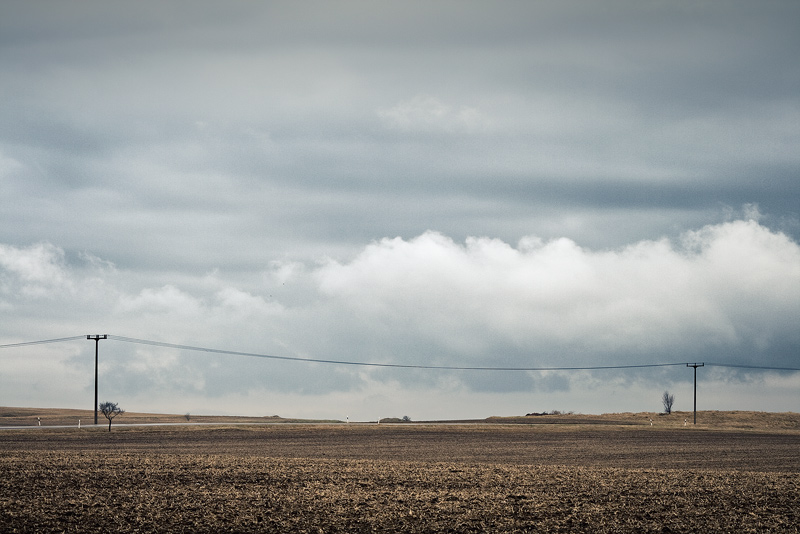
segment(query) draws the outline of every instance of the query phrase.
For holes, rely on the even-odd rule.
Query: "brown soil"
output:
[[[0,530],[11,532],[719,532],[798,532],[800,501],[800,430],[738,430],[685,427],[679,427],[615,424],[346,425],[274,425],[195,427],[116,427],[110,433],[101,428],[0,430]]]

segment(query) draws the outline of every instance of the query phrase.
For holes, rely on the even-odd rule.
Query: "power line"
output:
[[[82,339],[86,339],[86,336],[82,335],[81,336],[77,336],[44,340],[34,341],[0,345],[0,349],[5,348],[21,347],[26,346],[44,344],[63,342],[72,341]]]
[[[439,370],[480,371],[581,371],[650,368],[678,366],[685,366],[686,362],[598,366],[522,367],[485,366],[445,366],[414,364],[405,364],[370,362],[282,356],[259,353],[236,351],[171,343],[112,335],[108,335],[108,339],[123,342],[183,350],[227,355],[253,357],[277,360],[338,365],[391,368]],[[754,370],[800,371],[800,368],[731,364],[705,362],[706,366],[749,369]],[[77,336],[0,345],[0,349],[72,341],[88,338],[84,335]]]
[[[794,371],[800,371],[800,368],[782,367],[760,366],[737,364],[713,363],[706,362],[705,365],[710,366],[732,368],[740,368],[758,370],[771,370]]]
[[[292,357],[226,350],[169,343],[110,335],[108,339],[132,343],[186,350],[232,355],[311,363],[320,363],[342,365],[415,369],[444,370],[493,371],[565,371],[615,369],[645,368],[675,366],[682,366],[686,363],[672,363],[650,364],[603,366],[568,367],[484,367],[462,366],[444,366],[413,364],[400,364],[369,362],[350,361]]]

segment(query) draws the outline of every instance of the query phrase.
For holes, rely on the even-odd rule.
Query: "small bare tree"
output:
[[[109,424],[108,430],[111,431],[111,426],[113,418],[124,413],[124,410],[119,407],[117,403],[108,402],[104,402],[99,405],[99,409],[108,420]]]
[[[664,414],[671,414],[672,409],[674,402],[674,395],[669,393],[668,391],[664,391],[662,398],[662,402],[664,409]]]

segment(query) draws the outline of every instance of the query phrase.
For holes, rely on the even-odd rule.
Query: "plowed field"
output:
[[[7,532],[799,532],[800,515],[800,433],[793,431],[756,431],[573,425],[292,425],[281,426],[116,428],[110,433],[98,428],[0,431],[0,531]]]

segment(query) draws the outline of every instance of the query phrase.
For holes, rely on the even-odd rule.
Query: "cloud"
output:
[[[0,297],[13,321],[4,323],[4,337],[33,339],[101,332],[176,343],[283,356],[423,365],[544,367],[664,363],[695,361],[771,366],[796,366],[800,341],[796,327],[800,313],[800,244],[758,222],[760,214],[751,207],[746,218],[708,225],[674,239],[644,240],[615,249],[590,249],[566,238],[545,240],[531,235],[512,245],[500,239],[472,237],[460,242],[434,231],[410,239],[386,238],[369,244],[347,261],[326,260],[315,265],[288,258],[273,262],[246,286],[221,270],[157,287],[87,252],[68,262],[64,251],[51,244],[0,247]],[[609,389],[608,406],[622,406],[631,395],[643,395],[649,387],[683,383],[688,377],[669,369],[619,374],[606,378],[590,373],[484,373],[386,369],[313,364],[182,351],[107,341],[100,373],[106,390],[151,406],[167,404],[191,411],[214,411],[237,398],[271,398],[275,412],[290,410],[287,398],[307,400],[295,413],[310,414],[319,403],[336,402],[354,418],[370,410],[354,408],[369,398],[382,412],[398,401],[417,408],[413,397],[432,399],[449,394],[464,399],[463,410],[478,398],[495,395],[493,407],[518,402],[523,392],[562,403],[532,406],[527,411],[550,409],[589,410],[591,391]],[[48,346],[40,357],[54,360],[64,376],[90,376],[90,346],[61,351]],[[725,382],[739,388],[761,388],[762,379],[741,381],[742,373],[715,371],[713,385],[723,399]],[[33,381],[27,359],[5,359],[8,376]],[[50,299],[48,323],[25,303],[32,296]],[[206,408],[182,404],[177,397],[218,403]],[[784,396],[793,379],[764,378],[783,385],[774,391]],[[429,413],[444,417],[455,404],[443,402]],[[16,395],[43,394],[39,386],[24,394],[4,383]],[[87,381],[77,393],[92,389]]]
[[[800,246],[787,235],[772,231],[753,218],[709,225],[675,239],[645,240],[617,249],[589,249],[567,238],[546,240],[530,235],[514,245],[490,237],[471,237],[460,243],[438,232],[428,232],[411,239],[387,238],[371,243],[349,261],[327,260],[317,266],[293,260],[276,261],[246,289],[220,271],[201,277],[184,276],[184,283],[135,287],[136,279],[90,254],[79,255],[83,261],[66,263],[64,250],[48,243],[28,247],[0,246],[0,296],[8,309],[23,311],[14,321],[28,321],[26,331],[35,331],[24,313],[26,298],[48,298],[54,302],[52,312],[63,326],[70,315],[81,321],[97,321],[97,310],[105,312],[101,323],[121,334],[192,344],[208,343],[229,348],[247,345],[247,350],[293,356],[401,363],[495,366],[536,366],[641,363],[710,358],[758,365],[791,366],[799,342],[796,326],[800,311]],[[93,325],[75,323],[79,333]]]
[[[378,110],[377,115],[387,127],[405,132],[435,132],[458,133],[473,133],[483,129],[489,124],[477,108],[466,106],[455,108],[434,97],[425,95],[418,95],[410,100],[401,102],[389,108]]]
[[[371,245],[349,263],[332,262],[317,271],[321,291],[358,319],[358,323],[367,333],[401,329],[404,336],[424,338],[440,351],[492,363],[511,356],[515,365],[535,365],[610,363],[648,363],[714,354],[725,359],[727,354],[742,358],[752,349],[756,364],[785,364],[793,355],[769,350],[787,340],[797,344],[796,320],[800,315],[800,247],[789,238],[749,220],[713,225],[686,234],[676,244],[668,240],[644,241],[616,250],[588,250],[565,238],[544,242],[534,237],[524,238],[516,247],[492,238],[469,238],[463,245],[432,231],[410,240],[386,239]],[[516,351],[516,356],[497,352],[499,348]]]
[[[46,298],[54,293],[70,292],[74,291],[74,287],[66,271],[64,263],[64,251],[48,243],[41,243],[22,248],[0,244],[0,283],[3,289],[3,293],[14,293],[18,292],[25,297]]]
[[[173,317],[177,314],[190,316],[198,314],[201,305],[197,299],[170,285],[156,289],[148,288],[144,289],[136,296],[132,298],[123,297],[119,303],[120,311],[126,313],[168,315]]]

